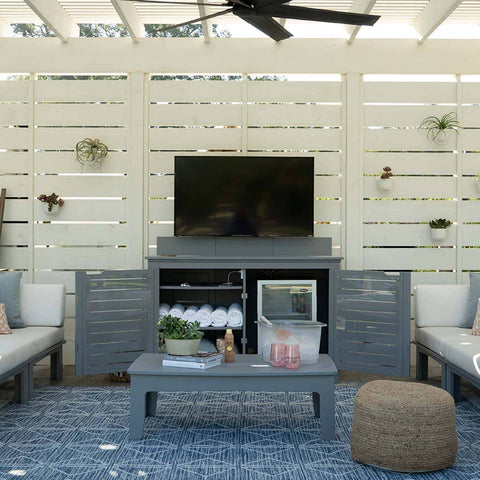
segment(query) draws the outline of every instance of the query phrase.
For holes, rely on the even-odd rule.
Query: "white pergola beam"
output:
[[[25,2],[34,12],[60,40],[65,44],[70,38],[79,36],[79,27],[69,16],[57,1],[58,0],[24,0]]]
[[[356,13],[369,14],[373,8],[377,0],[354,0],[350,8],[349,12]],[[347,43],[352,44],[360,30],[361,26],[355,25],[346,25],[345,28],[348,35]]]
[[[122,0],[110,0],[112,5],[115,9],[123,24],[129,33],[132,40],[136,43],[138,43],[139,39],[145,37],[145,29],[143,23],[140,18],[133,3]]]
[[[211,19],[208,19],[201,21],[202,28],[204,35],[205,43],[209,43],[213,35]],[[203,0],[197,0],[198,6],[199,16],[202,17],[209,15],[211,13],[209,7],[201,4],[206,2]]]
[[[11,26],[8,22],[3,19],[0,18],[0,37],[8,37],[12,36],[13,32],[13,30]]]
[[[440,26],[457,7],[461,4],[463,0],[430,0],[429,2],[422,11],[412,23],[412,27],[419,33],[420,37],[417,44],[423,44],[428,37]]]

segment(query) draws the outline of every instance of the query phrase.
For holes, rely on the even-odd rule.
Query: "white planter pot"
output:
[[[480,193],[480,176],[475,176],[477,177],[474,177],[475,186],[478,192]]]
[[[440,145],[444,145],[447,141],[447,131],[443,130],[442,130],[433,141],[433,143]]]
[[[43,204],[44,210],[47,215],[56,215],[59,213],[60,207],[57,203],[57,205],[52,205],[52,209],[49,211],[48,207],[48,203],[44,203],[43,201]]]
[[[391,191],[394,185],[394,181],[392,177],[383,179],[379,177],[378,179],[377,177],[377,186],[380,191],[385,192]]]
[[[201,339],[200,337],[199,339],[187,340],[169,339],[165,339],[166,350],[168,354],[173,355],[193,355],[198,353],[200,345]]]
[[[446,239],[447,231],[447,229],[443,228],[431,228],[431,235],[433,240],[436,241],[441,241]]]

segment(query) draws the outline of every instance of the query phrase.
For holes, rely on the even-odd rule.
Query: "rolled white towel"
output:
[[[227,325],[233,327],[239,327],[243,325],[243,312],[240,310],[236,308],[232,309],[229,309],[228,313],[227,314]]]
[[[210,304],[205,304],[200,307],[200,308],[196,313],[195,312],[194,321],[198,321],[200,323],[200,327],[205,328],[205,327],[209,327],[212,323],[212,315],[213,309]]]
[[[162,318],[167,315],[169,314],[171,306],[165,303],[161,303],[159,309],[159,317]]]
[[[194,306],[189,306],[185,311],[182,316],[182,320],[185,320],[189,322],[189,323],[193,323],[195,320],[195,315],[198,311],[199,310],[198,307]]]
[[[239,303],[235,302],[236,303],[232,303],[228,309],[228,313],[229,312],[232,310],[236,309],[240,311],[243,311],[243,308]]]
[[[222,327],[227,325],[228,319],[228,312],[226,308],[224,307],[217,307],[213,313],[211,314],[212,316],[212,326],[217,327]]]
[[[180,304],[176,304],[170,309],[169,314],[169,315],[175,317],[182,318],[183,315],[185,311],[185,308]]]

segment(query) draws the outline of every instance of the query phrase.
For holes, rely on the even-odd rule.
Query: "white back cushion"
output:
[[[469,285],[418,285],[415,289],[414,306],[415,304],[415,319],[417,327],[428,327],[432,326],[445,327],[455,327],[460,325],[463,321],[467,305],[469,290]]]
[[[64,285],[30,284],[25,284],[20,286],[20,313],[25,326],[54,326],[58,327],[63,325],[65,314],[65,294],[66,290]]]

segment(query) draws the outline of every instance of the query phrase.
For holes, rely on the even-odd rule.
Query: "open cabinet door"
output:
[[[333,347],[330,351],[338,369],[406,377],[410,377],[410,303],[411,299],[410,284],[410,273],[391,274],[373,271],[356,271],[340,270],[335,273],[334,304]]]
[[[76,272],[76,375],[98,374],[125,371],[141,353],[158,351],[158,338],[156,326],[158,314],[159,297],[158,270],[127,270],[123,271],[106,271],[99,273]]]

